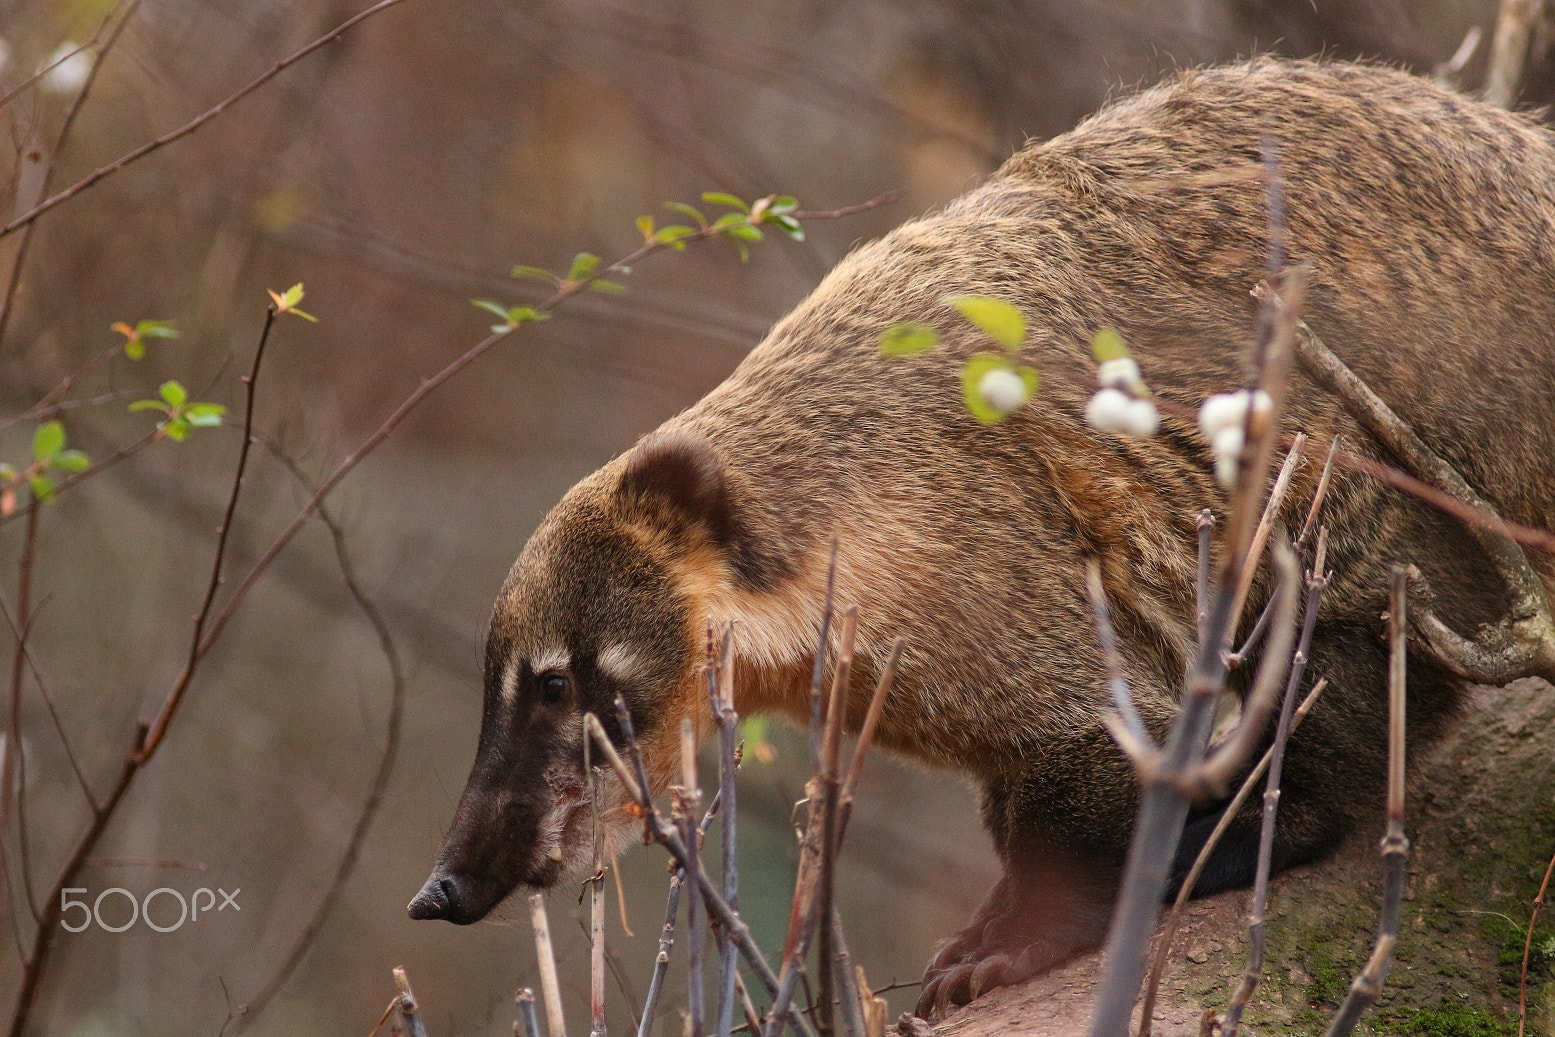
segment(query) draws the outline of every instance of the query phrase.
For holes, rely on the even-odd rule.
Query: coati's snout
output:
[[[496,602],[485,653],[484,709],[476,759],[435,868],[408,908],[413,919],[442,918],[462,925],[480,920],[518,886],[545,887],[587,872],[593,858],[593,803],[584,765],[584,715],[592,711],[620,744],[615,698],[622,697],[630,710],[651,778],[660,792],[675,769],[680,718],[705,710],[698,625],[705,622],[697,591],[734,578],[729,560],[744,530],[717,457],[703,440],[681,436],[649,440],[571,491],[546,519],[519,557]],[[607,770],[600,815],[605,837],[620,846],[637,831],[628,791]]]

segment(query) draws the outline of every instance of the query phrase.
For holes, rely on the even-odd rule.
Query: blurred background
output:
[[[303,281],[316,325],[288,319],[275,329],[261,382],[255,427],[310,479],[325,476],[416,385],[487,332],[472,297],[532,304],[544,286],[506,276],[515,262],[563,270],[577,251],[615,258],[641,242],[633,220],[709,191],[795,194],[806,209],[831,209],[902,187],[901,202],[841,221],[811,223],[803,244],[768,237],[744,263],[725,241],[654,257],[629,275],[627,295],[578,297],[547,323],[528,327],[428,400],[331,498],[362,587],[385,616],[406,671],[400,753],[356,868],[299,967],[263,1010],[230,1026],[261,1034],[366,1033],[392,994],[391,965],[406,965],[437,1037],[509,1033],[512,990],[537,981],[526,910],[471,928],[408,921],[404,907],[429,870],[474,753],[480,705],[480,644],[492,597],[528,533],[571,484],[714,386],[852,245],[954,198],[1025,141],[1063,132],[1111,96],[1181,67],[1263,52],[1379,57],[1430,72],[1495,17],[1495,0],[949,0],[818,2],[410,0],[358,26],[204,127],[40,218],[26,250],[0,340],[0,423],[25,412],[72,371],[120,343],[113,321],[173,320],[182,335],[91,367],[69,390],[68,439],[100,460],[147,434],[156,416],[125,409],[170,377],[238,413],[269,290]],[[345,588],[329,531],[313,522],[262,580],[198,675],[161,751],[137,779],[80,880],[89,900],[105,889],[240,889],[237,905],[163,934],[145,926],[58,934],[31,1031],[58,1035],[214,1034],[275,975],[328,891],[383,754],[392,690],[379,638]],[[43,509],[35,564],[31,653],[15,731],[8,725],[0,1008],[9,1013],[35,926],[24,885],[43,898],[91,817],[58,729],[97,798],[112,786],[139,720],[153,715],[187,654],[191,619],[203,594],[240,438],[232,422],[179,443],[160,441]],[[366,5],[338,1],[0,0],[0,219],[26,211],[38,199],[191,118]],[[840,895],[855,957],[874,984],[915,980],[935,941],[962,925],[998,873],[971,789],[958,775],[930,772],[874,757],[842,860]],[[741,783],[744,909],[764,946],[780,949],[797,854],[789,814],[808,773],[802,738],[774,729],[774,763],[749,762]],[[663,913],[664,855],[655,847],[622,860],[631,938],[611,907],[609,945],[636,1000],[646,987]],[[228,572],[240,577],[307,496],[268,448],[257,451],[233,532]],[[548,898],[575,1030],[586,1020],[587,951],[575,889]],[[88,64],[76,58],[12,96],[36,70],[128,17],[58,155],[55,146]],[[14,606],[24,522],[0,525],[0,588]],[[0,460],[26,465],[35,421],[0,426]],[[27,843],[19,838],[15,759],[25,754]],[[0,287],[15,268],[22,234],[0,238]],[[1475,90],[1489,49],[1483,43],[1455,80]],[[1524,101],[1551,99],[1543,65],[1533,69]],[[627,1001],[611,983],[611,1023],[624,1033]],[[112,926],[129,916],[124,898],[109,896],[101,911]],[[7,693],[16,644],[0,627]],[[895,1013],[915,1001],[910,987],[887,994]],[[177,906],[161,900],[155,920],[170,926]]]

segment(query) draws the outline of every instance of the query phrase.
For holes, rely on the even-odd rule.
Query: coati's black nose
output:
[[[457,924],[468,924],[476,920],[468,910],[468,897],[462,895],[458,877],[434,872],[408,906],[409,915],[413,920],[444,919]]]

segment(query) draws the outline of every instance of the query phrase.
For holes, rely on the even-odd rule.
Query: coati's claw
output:
[[[926,970],[916,1014],[925,1019],[946,1017],[951,1009],[965,1005],[991,990],[1025,981],[1038,973],[1031,947],[976,950],[964,950],[963,934],[944,948]]]

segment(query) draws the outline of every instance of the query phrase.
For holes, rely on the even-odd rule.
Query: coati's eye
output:
[[[541,675],[540,682],[543,700],[547,705],[555,705],[565,700],[569,684],[568,676],[561,673],[552,672]]]

